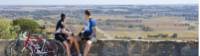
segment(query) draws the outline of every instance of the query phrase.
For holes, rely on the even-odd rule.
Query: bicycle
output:
[[[17,39],[15,41],[11,41],[9,45],[5,48],[5,55],[8,56],[65,56],[66,54],[65,55],[65,50],[63,44],[60,43],[60,42],[53,40],[47,40],[47,38],[43,38],[41,35],[33,34],[32,33],[32,37],[30,33],[27,34],[27,38],[24,40],[22,40],[19,38],[23,36],[23,33],[19,33]],[[35,38],[32,38],[33,37]]]

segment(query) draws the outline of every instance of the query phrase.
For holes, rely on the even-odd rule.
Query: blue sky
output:
[[[140,4],[138,5],[143,4],[147,5],[152,4],[198,4],[198,0],[0,0],[0,5],[128,5],[133,4],[133,5],[137,4],[135,5]]]

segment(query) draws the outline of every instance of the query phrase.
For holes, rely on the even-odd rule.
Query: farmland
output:
[[[185,40],[194,40],[198,39],[198,6],[196,5],[90,5],[81,5],[83,6],[75,5],[41,5],[33,6],[35,5],[13,6],[9,6],[4,5],[6,6],[0,6],[0,17],[6,18],[11,20],[20,18],[25,17],[27,17],[35,20],[39,22],[39,24],[43,25],[45,21],[48,26],[46,30],[49,32],[54,32],[56,21],[59,20],[59,16],[61,13],[65,13],[67,15],[66,20],[66,25],[72,29],[77,35],[80,30],[82,26],[84,19],[83,12],[85,9],[89,9],[92,13],[92,17],[96,19],[97,21],[97,26],[100,31],[97,34],[97,39],[149,39],[157,39],[162,40],[169,39],[180,40],[178,39]],[[103,35],[108,35],[111,37],[106,37]]]

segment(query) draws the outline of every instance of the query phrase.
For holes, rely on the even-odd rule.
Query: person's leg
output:
[[[63,33],[62,35],[63,37],[63,42],[65,46],[66,50],[67,56],[71,56],[70,48],[71,44],[70,46],[71,42],[70,36],[67,35]]]
[[[84,47],[83,56],[88,56],[88,54],[90,50],[92,43],[91,38],[88,36],[90,36],[92,32],[87,32],[87,31],[83,33],[84,38],[83,39],[85,43],[84,42]]]
[[[88,54],[92,45],[92,41],[91,40],[87,40],[85,44],[83,55],[84,56],[88,56]]]
[[[75,37],[73,37],[73,44],[74,44],[76,49],[77,55],[80,55],[80,47],[78,41],[79,40]]]
[[[63,43],[65,48],[66,48],[66,52],[67,56],[68,56],[72,55],[70,53],[70,47],[69,49],[70,45],[67,40],[67,38],[68,36],[62,33],[58,33],[56,34],[55,35],[55,39]]]
[[[70,37],[67,37],[68,43],[71,45],[73,45],[73,41],[74,41],[72,36],[68,36]]]
[[[72,55],[70,53],[70,47],[68,43],[67,44],[67,40],[62,42],[64,43],[66,50],[67,56],[68,56]]]

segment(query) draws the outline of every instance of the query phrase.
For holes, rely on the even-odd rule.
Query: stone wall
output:
[[[198,41],[158,41],[142,40],[99,40],[95,43],[94,43],[93,47],[90,53],[92,54],[89,56],[198,56]]]
[[[148,40],[97,40],[97,42],[93,43],[95,45],[93,45],[91,50],[90,52],[90,56],[198,56],[198,41],[164,41]],[[0,40],[1,47],[0,48],[0,54],[4,54],[3,49],[4,51],[5,46],[7,45],[9,41],[5,40]]]

